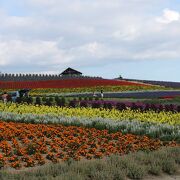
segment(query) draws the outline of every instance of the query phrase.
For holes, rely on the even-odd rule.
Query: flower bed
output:
[[[61,160],[67,161],[70,157],[76,160],[84,159],[101,158],[108,156],[112,154],[126,154],[130,152],[134,152],[140,150],[144,150],[149,151],[158,149],[163,146],[179,146],[175,142],[171,142],[167,143],[161,141],[157,139],[151,139],[145,136],[138,136],[130,134],[123,135],[121,132],[114,133],[110,133],[106,130],[101,131],[96,129],[71,126],[68,127],[60,125],[27,124],[23,123],[3,122],[1,120],[0,125],[0,152],[0,161],[1,167],[5,166],[6,167],[10,166],[14,168],[18,169],[22,167],[32,167],[38,165],[42,165],[50,161],[55,163]]]
[[[127,102],[129,101],[124,102],[115,100],[81,100],[81,101],[74,99],[75,100],[71,100],[68,105],[70,107],[84,107],[101,108],[110,109],[115,108],[119,110],[124,110],[130,108],[131,110],[135,110],[140,109],[138,110],[145,111],[152,110],[158,112],[165,111],[180,112],[180,106],[172,104],[164,104],[166,105],[158,104],[138,102]]]
[[[97,100],[99,99],[98,97],[94,98],[90,97],[89,98],[85,97],[83,101],[81,97],[78,98],[80,99],[75,98],[72,100],[70,100],[67,96],[66,98],[62,97],[61,98],[57,96],[53,97],[44,97],[46,96],[41,97],[37,96],[36,98],[28,97],[17,98],[16,103],[23,103],[34,104],[51,106],[70,107],[76,108],[79,107],[84,107],[99,108],[110,109],[114,108],[121,111],[129,108],[132,110],[134,110],[147,111],[152,110],[156,112],[165,111],[180,112],[180,105],[176,104],[164,104],[151,102],[147,103],[138,101],[136,102],[125,101],[115,100],[102,100],[104,99]]]
[[[151,86],[151,85],[139,83],[131,82],[121,80],[117,80],[99,79],[68,79],[64,80],[58,80],[40,81],[29,81],[15,82],[11,81],[7,82],[1,82],[0,85],[1,88],[11,89],[26,88],[34,89],[39,88],[74,88],[87,87],[106,86],[144,86],[148,87]]]
[[[100,85],[102,86],[99,85],[92,87],[71,88],[42,88],[44,89],[40,88],[31,90],[30,94],[33,95],[53,94],[58,93],[74,93],[93,92],[100,92],[102,89],[105,92],[117,92],[132,91],[136,91],[157,90],[161,90],[168,89],[163,87],[157,86],[147,86],[129,85],[121,85],[123,86],[115,85],[111,86],[107,85],[108,86]]]
[[[95,92],[99,92],[102,90],[105,92],[116,92],[133,91],[139,91],[156,90],[160,90],[169,89],[167,88],[166,88],[158,86],[147,86],[129,85],[95,85],[97,86],[89,87],[82,87],[64,88],[31,88],[30,95],[34,96],[54,94],[72,93],[78,93],[91,92],[89,93]],[[17,90],[22,88],[18,87],[20,88],[14,88],[10,87],[8,88],[1,88],[0,91],[1,93],[5,91],[7,92]],[[28,87],[23,86],[26,88]]]
[[[129,109],[121,111],[114,109],[110,110],[108,109],[104,109],[84,108],[71,108],[63,107],[38,105],[33,105],[17,104],[13,103],[7,104],[0,103],[0,111],[9,112],[14,112],[20,114],[28,113],[37,114],[47,114],[56,116],[73,117],[91,117],[89,118],[100,117],[109,119],[120,120],[118,121],[127,120],[138,120],[144,122],[165,123],[167,123],[173,125],[180,125],[180,113],[166,112],[162,111],[162,112],[157,113],[153,111],[142,112],[138,110],[131,110]]]
[[[0,119],[3,119],[3,121],[10,122],[19,122],[28,123],[39,124],[37,123],[46,124],[59,124],[67,126],[73,126],[84,127],[95,128],[101,130],[108,130],[108,131],[113,133],[118,132],[122,132],[123,134],[127,134],[129,133],[137,135],[145,135],[152,138],[157,138],[164,141],[169,141],[173,140],[179,142],[180,144],[180,125],[159,124],[155,123],[146,122],[142,122],[135,120],[132,121],[130,120],[115,121],[110,119],[102,118],[82,118],[57,116],[49,115],[43,115],[25,114],[21,114],[5,112],[0,112]]]

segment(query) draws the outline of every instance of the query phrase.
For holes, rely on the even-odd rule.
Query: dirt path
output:
[[[173,175],[169,175],[164,173],[159,176],[149,176],[149,175],[143,179],[146,180],[180,180],[180,168],[177,173]]]
[[[150,176],[143,179],[145,180],[180,180],[180,175],[172,175],[162,174],[164,175],[156,176]]]

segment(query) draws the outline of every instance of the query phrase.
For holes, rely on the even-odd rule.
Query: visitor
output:
[[[98,96],[94,93],[96,92],[93,92],[93,97],[94,97]]]
[[[102,89],[100,93],[101,93],[101,98],[105,97],[104,96],[103,91]]]
[[[7,103],[8,96],[7,92],[4,92],[3,96],[2,94],[2,99],[5,104]]]
[[[19,92],[20,91],[16,91],[12,93],[11,96],[12,102],[14,102],[15,103],[17,98],[20,97]]]

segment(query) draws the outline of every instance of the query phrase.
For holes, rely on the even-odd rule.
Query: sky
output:
[[[74,68],[86,75],[95,76],[100,76],[106,78],[115,78],[120,75],[125,78],[176,81],[180,82],[180,0],[82,0],[0,0],[0,72],[5,73],[39,73],[58,74],[68,67]]]

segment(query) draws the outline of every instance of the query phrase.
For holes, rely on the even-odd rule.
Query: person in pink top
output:
[[[4,103],[7,103],[8,95],[5,91],[3,95],[2,94],[2,99]]]

